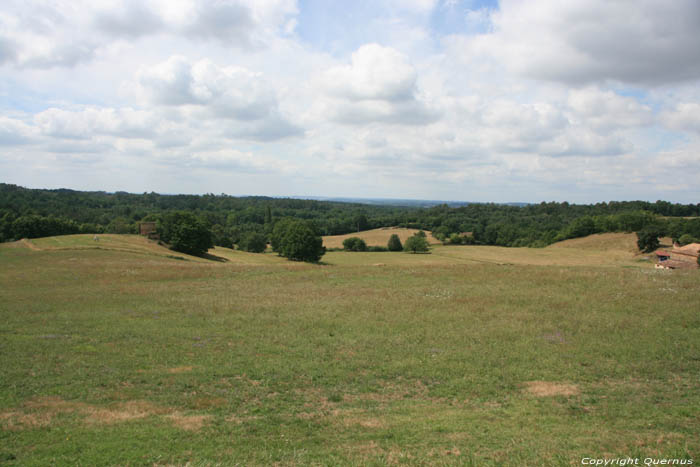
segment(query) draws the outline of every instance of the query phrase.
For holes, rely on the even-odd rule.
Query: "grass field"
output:
[[[430,254],[329,252],[320,266],[289,262],[271,254],[255,254],[216,248],[207,259],[187,257],[135,236],[76,236],[41,239],[0,245],[0,464],[7,465],[480,465],[581,465],[581,458],[697,459],[700,448],[700,279],[697,271],[659,271],[629,246],[631,237],[610,235],[566,242],[543,249],[435,246]]]

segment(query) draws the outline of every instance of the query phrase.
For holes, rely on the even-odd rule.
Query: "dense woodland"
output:
[[[322,235],[337,235],[380,227],[397,226],[430,230],[445,243],[542,247],[560,240],[604,232],[635,232],[651,227],[660,234],[687,241],[700,239],[700,203],[684,205],[665,202],[624,201],[585,205],[551,202],[518,206],[489,203],[476,203],[458,207],[443,205],[425,208],[263,197],[234,197],[226,195],[165,195],[153,193],[135,194],[126,193],[84,192],[62,189],[55,190],[29,189],[7,184],[0,184],[0,241],[77,233],[136,233],[141,221],[161,221],[174,212],[188,212],[197,217],[211,232],[214,244],[229,247],[257,233],[270,239],[276,222],[289,217],[311,221]]]

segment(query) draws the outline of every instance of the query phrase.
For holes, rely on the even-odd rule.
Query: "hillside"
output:
[[[343,248],[343,241],[348,238],[355,237],[361,238],[366,242],[368,246],[379,246],[386,247],[389,239],[392,234],[397,234],[403,243],[411,236],[418,232],[418,229],[391,227],[381,228],[351,233],[343,235],[327,236],[323,236],[323,245],[327,248]],[[425,231],[430,244],[437,244],[442,243],[434,237],[430,231]]]

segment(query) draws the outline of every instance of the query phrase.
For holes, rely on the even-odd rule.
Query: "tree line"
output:
[[[196,218],[199,225],[210,233],[211,244],[228,247],[235,246],[252,251],[273,240],[275,228],[283,219],[303,220],[319,235],[338,235],[376,228],[394,226],[433,231],[434,236],[448,244],[478,244],[517,247],[542,247],[561,240],[608,232],[638,232],[644,229],[652,229],[661,235],[687,241],[700,239],[700,204],[676,204],[664,201],[625,201],[579,205],[562,202],[548,202],[519,206],[490,203],[475,203],[457,207],[442,205],[426,208],[263,197],[236,197],[225,195],[167,195],[152,193],[135,194],[127,193],[85,192],[63,189],[56,190],[32,189],[0,183],[0,241],[77,233],[137,233],[139,222],[154,221],[161,225],[176,213],[188,213]]]

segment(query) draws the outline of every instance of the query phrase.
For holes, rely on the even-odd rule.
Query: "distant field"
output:
[[[327,248],[342,248],[344,240],[351,237],[357,237],[362,238],[366,242],[368,246],[381,246],[386,247],[389,239],[392,234],[397,234],[403,244],[405,240],[419,231],[418,229],[394,228],[380,228],[349,234],[323,237],[323,245]],[[429,243],[436,244],[441,243],[439,240],[432,236],[432,232],[426,231]]]
[[[288,262],[274,254],[255,254],[216,248],[206,260],[176,253],[138,236],[100,236],[98,247],[90,236],[55,237],[0,245],[0,465],[388,465],[581,465],[581,458],[697,459],[700,452],[700,276],[698,271],[658,271],[629,245],[635,236],[610,234],[568,241],[542,249],[434,245],[431,254],[327,252],[321,265]]]

